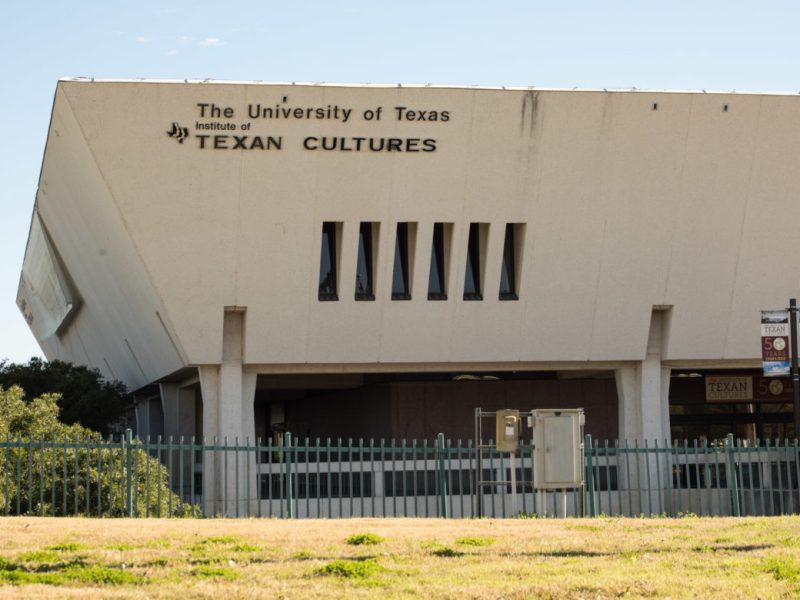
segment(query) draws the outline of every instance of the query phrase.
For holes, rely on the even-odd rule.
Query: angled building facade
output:
[[[139,434],[251,439],[291,432],[298,437],[472,437],[473,408],[585,407],[588,433],[608,440],[735,435],[793,435],[783,395],[713,404],[703,385],[709,377],[749,377],[758,389],[758,310],[785,306],[800,280],[800,263],[790,258],[800,216],[800,97],[784,95],[137,81],[59,81],[18,293],[18,304],[47,357],[89,365],[137,390]]]

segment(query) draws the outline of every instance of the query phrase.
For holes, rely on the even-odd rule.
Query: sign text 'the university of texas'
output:
[[[188,139],[195,140],[195,147],[201,150],[283,150],[286,144],[296,143],[305,151],[429,153],[437,151],[437,139],[432,137],[380,137],[359,132],[348,136],[319,134],[302,136],[294,140],[260,131],[262,124],[288,121],[348,124],[355,127],[355,123],[368,125],[380,122],[445,124],[451,120],[451,111],[439,108],[417,107],[398,105],[389,107],[379,106],[363,109],[335,104],[300,106],[289,104],[288,96],[284,95],[279,103],[270,104],[250,103],[240,111],[231,106],[219,105],[212,102],[197,102],[194,108],[195,116],[192,133],[182,124],[174,122],[166,133],[181,144]]]

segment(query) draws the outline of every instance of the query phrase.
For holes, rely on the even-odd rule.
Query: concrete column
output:
[[[160,384],[160,394],[163,417],[163,442],[175,444],[190,444],[193,437],[197,440],[200,432],[196,431],[195,421],[197,388],[196,383],[182,388],[179,384]],[[190,451],[174,449],[169,457],[165,453],[160,457],[165,464],[171,464],[171,488],[186,502],[194,503],[197,499],[191,497],[192,481],[194,476]],[[200,491],[195,489],[196,495]]]
[[[653,311],[648,339],[647,352],[643,361],[615,370],[615,375],[619,404],[619,441],[627,440],[632,445],[636,440],[641,444],[645,440],[651,443],[658,439],[660,443],[669,438],[669,410],[668,399],[671,370],[667,367],[662,366],[663,311]]]
[[[164,422],[162,408],[162,400],[160,396],[138,396],[136,399],[135,411],[136,417],[136,434],[141,440],[145,440],[149,435],[151,442],[156,442],[159,435],[163,436]]]
[[[163,425],[165,441],[169,441],[171,436],[174,443],[179,443],[181,436],[188,443],[193,436],[199,437],[200,432],[196,431],[195,420],[196,407],[195,407],[197,390],[195,386],[181,387],[176,384],[161,384],[161,402],[163,414]]]
[[[180,388],[178,392],[178,432],[179,438],[183,437],[185,443],[189,443],[193,437],[199,439],[201,432],[196,431],[196,406],[197,390],[195,386]]]
[[[671,370],[662,365],[662,356],[665,349],[668,323],[667,312],[654,309],[651,319],[646,355],[642,361],[617,369],[615,375],[619,404],[619,445],[643,448],[645,440],[650,448],[657,442],[661,448],[670,438],[668,398]],[[629,485],[638,492],[633,495],[630,507],[624,501],[621,510],[631,516],[659,511],[659,505],[666,506],[662,496],[662,503],[658,502],[658,493],[670,493],[671,484],[670,467],[665,457],[658,458],[662,462],[657,465],[655,456],[651,455],[646,462],[642,456],[630,453],[619,457],[617,470],[618,486],[624,489]],[[654,492],[650,503],[646,502],[648,488]],[[661,473],[661,480],[657,481],[657,473]],[[647,481],[648,467],[651,476]]]
[[[196,443],[202,434],[196,430],[196,402],[198,391],[195,384],[188,387],[181,387],[178,391],[178,436],[176,441],[182,445],[190,445],[194,439]],[[178,487],[182,483],[179,493],[184,501],[195,504],[201,491],[194,485],[195,496],[192,496],[193,484],[195,473],[193,469],[191,450],[177,450],[178,462],[174,462],[173,473],[179,473],[181,454],[183,459],[182,472],[182,479],[178,478],[177,483]]]
[[[135,435],[140,439],[144,440],[150,433],[150,402],[148,397],[137,396],[135,399]]]
[[[179,388],[177,384],[160,384],[160,393],[164,423],[164,441],[169,440],[170,436],[177,440],[179,436]]]
[[[151,437],[151,441],[157,441],[160,435],[163,440],[164,430],[164,420],[161,399],[159,395],[148,399],[148,419],[149,433]]]
[[[254,446],[255,442],[254,400],[257,374],[245,371],[243,367],[244,310],[226,310],[224,315],[222,361],[220,365],[200,366],[199,372],[203,403],[203,432],[207,442],[216,438],[220,444],[226,440],[230,447]],[[253,451],[242,450],[238,451],[230,450],[227,454],[227,478],[225,471],[225,455],[221,452],[214,452],[215,460],[204,461],[204,493],[206,514],[224,514],[231,516],[240,515],[255,514],[257,498],[257,480],[255,455]],[[240,485],[236,486],[236,467],[238,463]]]

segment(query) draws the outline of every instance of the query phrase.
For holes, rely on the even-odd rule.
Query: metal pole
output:
[[[292,437],[290,432],[286,432],[284,439],[284,444],[285,448],[284,455],[284,459],[286,467],[286,482],[285,486],[287,507],[286,505],[287,515],[289,519],[293,518],[292,490],[291,455]],[[341,497],[341,485],[340,487],[340,499]]]
[[[731,506],[732,516],[738,517],[741,516],[741,510],[739,498],[739,488],[736,470],[734,439],[733,434],[729,433],[726,438],[725,445],[727,456],[727,469],[726,478],[731,497]],[[750,479],[752,482],[752,475]]]
[[[445,439],[443,433],[439,433],[436,442],[438,458],[438,467],[440,502],[440,516],[444,518],[449,518],[448,503],[448,494],[445,465]]]
[[[479,407],[475,409],[475,487],[474,491],[475,505],[474,516],[479,518],[483,516],[483,503],[482,472],[481,433],[481,410]]]
[[[589,516],[595,517],[595,491],[594,472],[592,462],[592,440],[591,435],[586,435],[584,439],[584,464],[586,464],[586,472],[585,483],[583,487],[585,492],[588,492]],[[583,501],[583,495],[581,495],[581,507],[580,516],[585,517],[585,505]]]
[[[131,471],[132,467],[132,455],[131,451],[132,443],[132,430],[127,428],[125,434],[126,442],[125,446],[126,474],[126,499],[127,517],[133,517],[132,489],[132,475]]]
[[[519,513],[518,509],[517,496],[516,469],[515,452],[511,451],[509,458],[511,479],[512,501],[512,515],[516,517]]]
[[[791,369],[793,404],[794,424],[795,438],[800,437],[800,373],[798,367],[798,343],[797,320],[798,312],[796,298],[790,298],[790,335],[791,357]]]

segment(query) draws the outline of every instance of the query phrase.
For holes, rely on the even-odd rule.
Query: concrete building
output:
[[[758,310],[784,307],[800,281],[800,263],[790,258],[800,216],[800,96],[763,94],[142,81],[59,80],[17,300],[46,356],[89,365],[137,390],[139,434],[251,439],[290,431],[297,437],[430,438],[440,431],[451,437],[471,437],[474,409],[584,407],[587,432],[600,439],[665,439],[673,436],[793,435],[785,392],[760,395]],[[710,397],[706,383],[713,377],[750,379],[751,396]]]

